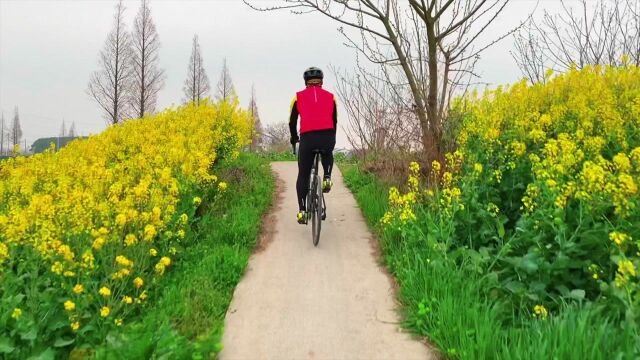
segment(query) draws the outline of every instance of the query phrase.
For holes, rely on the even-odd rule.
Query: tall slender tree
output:
[[[15,108],[14,116],[11,128],[10,135],[10,141],[13,146],[19,145],[22,138],[23,134],[20,123],[19,111],[17,105]]]
[[[5,133],[5,124],[4,113],[3,111],[1,116],[0,135],[0,156],[4,154]]]
[[[131,64],[132,52],[131,38],[124,22],[124,14],[125,8],[121,0],[116,4],[113,29],[108,35],[103,48],[99,53],[99,62],[100,70],[94,72],[90,80],[87,91],[88,95],[96,101],[103,112],[106,122],[111,125],[121,122],[127,114],[129,106],[132,68]]]
[[[252,141],[250,145],[250,150],[255,151],[260,148],[261,144],[262,135],[263,131],[258,110],[255,87],[256,86],[252,85],[252,89],[250,101],[248,110],[251,116],[253,128]]]
[[[75,122],[72,122],[72,123],[67,134],[68,137],[76,137],[76,127]]]
[[[217,85],[216,99],[219,101],[229,101],[236,96],[235,90],[227,64],[226,58],[223,58],[223,66],[221,72],[220,78]]]
[[[201,100],[208,97],[210,89],[209,80],[204,67],[197,35],[194,35],[191,55],[189,60],[188,73],[183,88],[185,96],[185,102],[192,102],[199,106]]]
[[[67,136],[66,127],[64,119],[63,120],[61,128],[59,135],[59,137],[65,137]]]
[[[133,49],[132,62],[133,82],[132,80],[131,98],[132,116],[141,118],[147,113],[152,113],[156,111],[157,97],[158,93],[164,85],[164,81],[165,77],[164,70],[158,67],[160,43],[156,28],[152,18],[148,0],[141,0],[140,8],[134,20],[132,39]]]

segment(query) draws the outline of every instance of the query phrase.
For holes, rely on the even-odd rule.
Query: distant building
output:
[[[52,137],[48,138],[41,138],[35,141],[30,148],[30,152],[34,154],[36,153],[40,153],[50,148],[51,144],[55,144],[56,149],[59,150],[73,140],[82,138],[84,137]]]

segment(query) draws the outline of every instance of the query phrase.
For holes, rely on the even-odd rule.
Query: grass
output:
[[[264,152],[258,153],[257,157],[258,156],[269,161],[297,161],[297,155],[293,154],[292,150],[287,150],[289,151],[281,152]]]
[[[156,302],[148,305],[139,321],[123,326],[122,330],[108,336],[105,344],[94,353],[97,358],[114,359],[118,358],[137,359],[159,358],[176,359],[194,359],[215,357],[222,347],[221,342],[225,315],[235,288],[242,276],[260,230],[261,218],[271,204],[274,187],[274,179],[267,160],[251,154],[242,154],[237,160],[220,163],[216,170],[219,178],[229,184],[228,190],[218,199],[211,201],[211,194],[204,196],[198,219],[191,234],[190,246],[185,248],[175,268],[163,279],[162,292]],[[83,355],[81,350],[72,353],[71,357]]]
[[[471,273],[452,261],[445,261],[427,246],[424,239],[404,238],[382,231],[378,224],[387,207],[388,186],[373,175],[365,173],[354,164],[340,163],[341,169],[347,185],[353,192],[368,223],[380,239],[385,263],[399,284],[398,296],[402,306],[403,326],[415,334],[428,338],[444,358],[479,359],[626,359],[637,358],[640,338],[630,325],[615,324],[600,314],[597,308],[587,304],[580,306],[565,306],[559,315],[540,320],[528,315],[516,314],[509,307],[491,300],[487,282],[480,274]],[[517,323],[513,321],[517,318],[525,319]]]

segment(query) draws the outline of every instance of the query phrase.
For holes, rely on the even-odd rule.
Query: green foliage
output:
[[[559,302],[556,311],[546,318],[536,317],[529,311],[521,311],[500,296],[501,288],[495,273],[487,270],[497,260],[485,249],[476,250],[453,245],[455,230],[448,222],[423,208],[416,210],[417,221],[382,227],[381,220],[388,208],[388,186],[372,175],[362,172],[356,165],[341,165],[347,186],[352,190],[368,222],[379,236],[385,263],[399,283],[399,297],[402,305],[403,325],[416,334],[427,337],[448,358],[473,359],[631,359],[639,356],[640,338],[633,324],[612,321],[600,307],[582,302],[571,304]],[[514,264],[523,275],[536,266],[531,259],[524,258]],[[490,216],[494,235],[499,239],[499,221]],[[581,298],[583,294],[575,290],[571,296]]]
[[[257,153],[257,157],[258,156],[269,161],[297,161],[297,155],[293,154],[292,150],[284,152],[265,152]]]
[[[225,315],[233,294],[233,290],[241,278],[258,235],[262,216],[271,203],[274,189],[274,179],[267,161],[255,155],[243,153],[237,160],[222,163],[218,169],[221,180],[229,183],[229,190],[214,202],[210,201],[215,193],[215,189],[210,189],[210,194],[204,197],[193,229],[191,246],[184,248],[179,265],[163,279],[159,301],[149,305],[139,320],[123,326],[120,330],[109,335],[105,344],[95,351],[95,357],[109,359],[121,358],[134,359],[160,358],[179,359],[188,358],[199,359],[214,356],[222,349],[221,340]]]

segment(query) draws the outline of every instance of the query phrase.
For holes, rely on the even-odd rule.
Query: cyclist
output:
[[[298,223],[307,224],[307,217],[305,199],[308,192],[311,168],[313,167],[314,150],[322,150],[321,158],[324,175],[322,183],[323,192],[329,192],[332,186],[331,175],[333,164],[333,151],[336,141],[337,109],[334,95],[322,88],[324,76],[322,70],[316,67],[310,67],[304,73],[305,89],[297,93],[292,102],[289,126],[291,134],[291,143],[294,147],[297,142],[300,142],[298,153],[298,165],[299,169],[296,186],[299,208],[297,216]],[[297,133],[297,124],[298,116],[300,116],[300,138]]]

